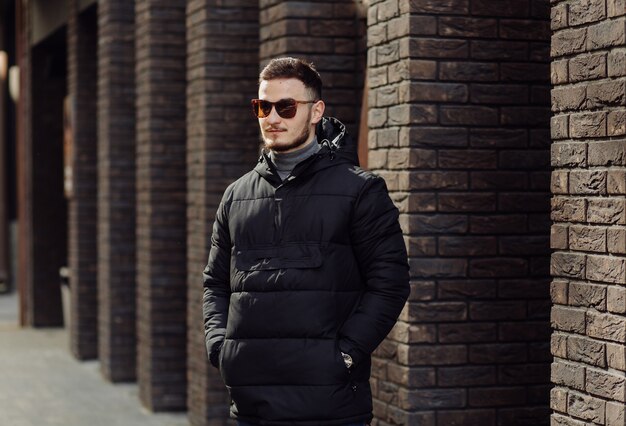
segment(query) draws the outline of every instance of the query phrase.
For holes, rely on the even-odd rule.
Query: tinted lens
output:
[[[252,99],[252,104],[253,112],[257,118],[263,118],[267,117],[270,113],[272,108],[272,104],[271,102],[258,99]]]
[[[281,100],[275,103],[276,112],[283,118],[292,118],[296,115],[297,109],[297,102],[292,99],[284,99],[286,100]]]
[[[270,115],[273,106],[275,108],[279,116],[283,118],[292,118],[296,115],[298,103],[293,99],[284,99],[274,103],[264,100],[255,99],[251,100],[253,112],[257,118],[265,118]]]

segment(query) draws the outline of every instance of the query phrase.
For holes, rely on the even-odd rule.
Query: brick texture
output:
[[[187,292],[186,253],[187,226],[186,219],[186,94],[186,50],[185,1],[137,0],[135,4],[135,35],[136,61],[135,72],[137,96],[136,153],[136,201],[137,317],[138,360],[137,373],[140,400],[152,411],[184,410],[187,404],[186,319]]]
[[[26,202],[20,204],[20,199],[27,200],[30,187],[28,174],[32,166],[29,153],[32,148],[32,143],[30,127],[30,110],[31,104],[29,96],[22,96],[20,100],[15,107],[16,167],[16,218],[19,223],[26,224],[32,220],[32,209],[26,208]],[[17,231],[17,237],[22,243],[17,248],[17,263],[15,282],[19,292],[20,301],[19,305],[20,315],[19,321],[21,326],[32,324],[32,314],[30,294],[33,283],[32,271],[30,262],[32,258],[31,229],[27,226],[20,226]],[[29,47],[31,30],[30,15],[26,6],[21,3],[16,3],[15,8],[16,13],[15,20],[15,63],[19,68],[20,81],[19,86],[21,93],[28,93],[31,89],[32,60]]]
[[[21,85],[18,119],[20,279],[23,324],[61,325],[58,267],[65,265],[65,237],[68,241],[73,307],[70,349],[78,359],[99,357],[103,375],[112,382],[139,379],[139,399],[152,411],[188,409],[192,426],[226,425],[229,399],[218,372],[208,365],[202,330],[200,277],[209,251],[212,219],[225,186],[252,167],[259,148],[257,122],[249,113],[248,100],[256,95],[258,70],[275,56],[294,55],[313,60],[324,78],[328,113],[344,120],[353,134],[358,126],[362,86],[367,72],[368,167],[384,177],[400,212],[411,264],[411,296],[395,328],[374,354],[371,382],[376,426],[415,424],[422,426],[479,425],[624,426],[626,395],[626,9],[624,0],[344,0],[340,1],[224,0],[104,0],[78,14],[78,0],[69,0],[69,25],[32,48],[30,3],[18,2]],[[66,233],[60,150],[49,140],[62,140],[60,101],[69,92],[74,103],[74,198],[69,204]]]
[[[213,219],[223,192],[227,185],[253,167],[258,153],[258,124],[250,112],[249,101],[257,93],[259,32],[258,19],[258,0],[247,0],[230,3],[217,0],[196,0],[187,2],[187,214],[188,328],[188,394],[187,401],[190,423],[195,426],[214,425],[226,425],[230,400],[218,371],[209,364],[205,346],[201,303],[203,290],[201,276],[208,257]]]
[[[365,26],[366,2],[361,0],[321,1],[299,1],[261,0],[259,4],[260,42],[259,49],[260,65],[264,66],[270,59],[283,56],[296,56],[313,62],[322,77],[324,87],[322,96],[327,106],[326,115],[335,116],[347,125],[349,132],[355,136],[360,114],[360,104],[364,73]]]
[[[98,327],[97,274],[97,188],[98,184],[97,165],[97,100],[93,94],[97,92],[97,10],[94,6],[79,15],[77,0],[69,0],[68,5],[67,43],[68,47],[68,92],[71,104],[73,150],[72,167],[72,179],[73,195],[68,202],[68,223],[69,230],[68,263],[70,270],[71,309],[70,332],[70,345],[73,355],[79,359],[88,359],[97,357],[98,353],[97,331]]]
[[[134,1],[105,0],[98,2],[98,102],[98,206],[98,353],[103,376],[112,381],[133,381],[136,377],[136,340],[135,225],[135,189],[135,87],[134,68],[135,64],[134,33]]]
[[[551,245],[554,250],[551,261],[552,285],[552,381],[554,385],[551,395],[552,425],[623,425],[626,384],[624,350],[626,346],[626,306],[624,288],[626,281],[626,261],[624,246],[626,175],[626,143],[624,125],[626,110],[626,68],[624,61],[626,10],[623,0],[576,0],[572,1],[552,1],[551,92],[552,112],[552,221]]]
[[[375,424],[466,425],[549,424],[549,264],[549,101],[549,1],[418,1],[377,0],[368,2],[369,167],[384,177],[400,212],[410,259],[412,293],[399,321],[387,340],[376,350],[373,373]]]

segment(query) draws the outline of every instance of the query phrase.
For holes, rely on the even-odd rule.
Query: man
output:
[[[322,81],[312,65],[293,57],[272,60],[259,75],[259,98],[252,101],[253,111],[258,118],[265,149],[255,168],[228,187],[216,214],[208,263],[204,271],[204,293],[203,304],[206,341],[210,362],[219,369],[231,396],[231,415],[242,425],[363,425],[372,419],[372,400],[369,382],[372,352],[393,327],[409,293],[407,257],[396,209],[389,197],[383,179],[359,168],[355,145],[347,136],[344,125],[334,118],[323,117],[325,105],[321,99]]]

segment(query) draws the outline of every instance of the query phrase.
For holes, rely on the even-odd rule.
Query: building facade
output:
[[[257,123],[249,111],[249,99],[256,96],[258,72],[271,58],[288,55],[312,60],[322,75],[329,114],[340,118],[359,139],[361,164],[384,178],[399,212],[411,265],[411,295],[395,328],[374,353],[372,379],[375,425],[578,426],[588,424],[623,426],[626,397],[626,6],[622,0],[231,0],[22,0],[14,2],[16,57],[20,70],[20,95],[17,107],[16,205],[19,227],[18,276],[23,326],[57,326],[63,323],[58,269],[69,266],[71,295],[70,350],[77,359],[99,359],[103,377],[113,382],[138,381],[141,404],[153,411],[187,410],[191,426],[226,424],[229,400],[218,372],[208,365],[202,326],[202,273],[208,254],[213,216],[226,186],[253,166],[260,150]]]

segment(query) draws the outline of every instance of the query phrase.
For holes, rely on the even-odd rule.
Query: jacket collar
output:
[[[346,130],[346,126],[336,118],[330,117],[323,117],[321,121],[317,124],[316,131],[317,141],[322,147],[318,152],[300,163],[293,169],[289,180],[291,180],[317,172],[323,169],[344,163],[349,163],[354,165],[358,165],[358,157],[354,139],[349,136]],[[271,161],[267,152],[263,151],[260,156],[254,170],[274,186],[278,186],[287,182],[281,180],[275,167]]]

